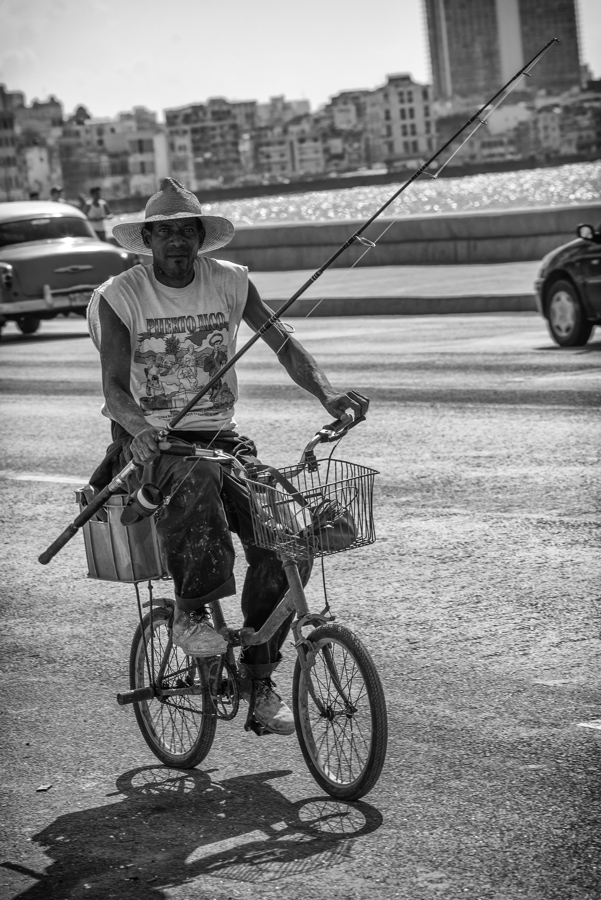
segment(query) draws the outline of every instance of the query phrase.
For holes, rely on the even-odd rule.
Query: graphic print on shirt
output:
[[[138,334],[138,344],[134,356],[134,362],[143,367],[145,380],[140,381],[136,399],[145,415],[155,414],[157,410],[168,410],[170,414],[184,407],[205,384],[212,379],[228,360],[229,322],[222,312],[165,318],[147,318],[146,331]],[[227,382],[228,373],[219,379],[194,411],[195,416],[212,416],[218,410],[231,409],[235,401],[235,395]]]

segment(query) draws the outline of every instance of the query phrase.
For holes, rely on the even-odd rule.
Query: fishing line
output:
[[[363,233],[414,181],[424,173],[427,169],[470,125],[481,117],[485,110],[493,104],[498,98],[507,96],[510,86],[524,75],[528,75],[530,70],[558,39],[554,37],[487,102],[471,117],[370,217],[366,220],[358,230],[348,238],[279,309],[271,315],[239,351],[234,354],[222,367],[169,422],[168,429],[173,429],[196,404],[249,349],[274,325],[279,323],[281,315],[329,268],[342,253],[355,242],[368,243],[360,240]],[[370,242],[370,250],[374,242]]]
[[[349,274],[361,261],[370,250],[375,248],[385,235],[402,217],[398,214],[388,222],[379,235],[371,242],[359,235],[390,205],[419,177],[426,175],[436,180],[444,170],[482,126],[487,125],[490,116],[507,98],[516,88],[522,79],[530,77],[530,71],[534,66],[558,39],[553,38],[511,79],[483,106],[407,181],[400,188],[364,225],[354,236],[359,243],[364,243],[366,248],[353,264],[345,268],[340,278],[333,286],[342,285]],[[476,120],[476,125],[435,172],[430,172],[426,170],[446,148],[450,146],[465,129]],[[322,296],[302,318],[309,318],[326,298]],[[482,117],[486,111],[486,119]]]

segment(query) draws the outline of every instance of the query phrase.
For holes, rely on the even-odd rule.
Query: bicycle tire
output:
[[[311,679],[316,695],[322,706],[321,712],[310,692],[298,658],[295,666],[292,697],[297,736],[305,761],[316,782],[332,797],[349,801],[359,799],[372,789],[380,776],[386,755],[388,730],[385,697],[376,667],[366,648],[351,630],[335,623],[317,627],[306,639],[316,652],[311,671]]]
[[[217,720],[208,685],[198,661],[188,656],[178,647],[171,645],[161,684],[161,689],[196,685],[200,686],[200,693],[192,695],[174,696],[140,701],[133,704],[137,723],[147,744],[158,759],[166,765],[175,768],[193,768],[207,756],[213,743]],[[147,614],[137,628],[132,643],[130,658],[130,684],[133,689],[147,687],[149,683],[144,642],[148,648],[149,657],[154,652],[154,670],[157,676],[169,644],[171,615],[168,610],[156,609],[152,615],[154,642],[150,642],[151,615]]]

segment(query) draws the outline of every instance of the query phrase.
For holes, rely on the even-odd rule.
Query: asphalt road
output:
[[[3,520],[1,852],[0,898],[126,900],[405,898],[409,900],[597,900],[601,892],[601,736],[599,494],[601,332],[584,349],[556,349],[536,313],[482,315],[295,320],[296,332],[341,387],[355,387],[373,399],[368,421],[350,433],[337,455],[377,468],[376,545],[326,561],[330,602],[339,619],[363,636],[383,677],[390,718],[389,754],[381,779],[365,800],[352,806],[327,800],[311,779],[294,738],[245,735],[241,720],[220,724],[213,750],[200,768],[189,773],[163,769],[145,746],[130,708],[118,708],[114,694],[127,686],[127,661],[136,618],[134,588],[87,579],[82,541],[79,535],[45,568],[36,556],[76,516],[73,489],[87,480],[110,438],[102,417],[98,361],[81,320],[55,320],[29,339],[7,326],[0,347]],[[239,429],[256,437],[262,457],[278,465],[293,462],[302,445],[329,417],[293,384],[261,343],[240,362]],[[293,653],[289,650],[276,680],[286,696],[290,687]],[[309,595],[321,607],[320,577],[312,579]],[[225,605],[230,621],[238,621],[235,597]]]

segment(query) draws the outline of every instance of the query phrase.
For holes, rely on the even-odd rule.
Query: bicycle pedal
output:
[[[245,731],[251,731],[258,736],[270,735],[275,733],[257,720],[253,717],[251,720],[246,722],[244,726]]]

